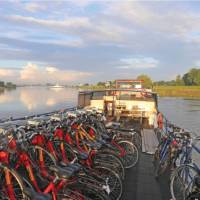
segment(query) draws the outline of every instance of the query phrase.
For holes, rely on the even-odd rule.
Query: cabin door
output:
[[[114,109],[115,111],[114,105],[114,101],[104,101],[104,112],[106,116],[110,116],[113,117],[114,115]]]

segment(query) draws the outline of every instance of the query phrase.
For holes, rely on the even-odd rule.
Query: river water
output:
[[[18,117],[41,113],[48,112],[68,107],[77,106],[77,98],[78,90],[69,88],[60,88],[38,87],[18,87],[17,89],[8,91],[6,90],[0,94],[0,118],[14,117]],[[159,108],[170,121],[181,126],[182,127],[191,130],[200,136],[200,99],[171,98],[166,97],[164,98],[159,98]]]
[[[78,90],[69,88],[59,88],[37,87],[20,87],[14,90],[6,91],[0,93],[0,119],[4,118],[13,117],[20,117],[35,114],[48,112],[78,105],[77,104],[77,98]],[[171,98],[166,97],[164,98],[159,98],[158,105],[159,103],[159,110],[172,122],[186,129],[190,130],[196,134],[194,135],[200,135],[200,99]],[[195,156],[200,164],[199,155],[196,154]],[[197,145],[199,146],[199,142]]]
[[[16,89],[8,91],[6,90],[2,93],[0,93],[0,118],[4,118],[12,116],[17,117],[40,113],[47,112],[77,105],[77,98],[78,90],[69,88],[60,88],[38,87],[20,87]],[[187,129],[191,130],[196,133],[200,133],[200,99],[171,98],[167,97],[163,98],[159,98],[159,108],[169,120]]]
[[[78,91],[76,89],[62,88],[39,87],[19,87],[15,90],[7,91],[6,90],[2,93],[0,95],[0,118],[6,118],[11,116],[14,117],[18,117],[48,112],[64,108],[69,107],[75,106],[77,103],[77,95]]]

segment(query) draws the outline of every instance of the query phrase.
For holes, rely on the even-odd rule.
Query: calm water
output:
[[[77,105],[77,95],[78,91],[76,89],[64,88],[58,88],[36,87],[21,87],[11,91],[5,91],[2,93],[0,93],[0,118],[11,117],[9,116],[17,117],[29,115],[39,113],[47,112]],[[194,99],[174,98],[159,98],[159,108],[166,116],[171,121],[187,129],[191,130],[200,136],[200,99],[192,100]]]
[[[173,122],[178,125],[193,132],[195,136],[200,134],[200,99],[195,99],[175,98],[168,98],[164,97],[166,98],[160,98],[159,101],[159,108],[171,122]],[[193,151],[193,158],[194,162],[198,164],[200,167],[200,158],[199,154],[195,151]],[[200,143],[199,141],[197,142],[196,140],[196,145],[199,149],[200,147]]]
[[[9,91],[5,91],[2,93],[0,93],[0,118],[6,118],[11,116],[16,117],[26,116],[32,114],[43,113],[52,111],[68,107],[77,106],[77,95],[78,91],[76,89],[62,88],[33,87],[22,87],[15,90]],[[159,108],[165,115],[170,121],[182,127],[193,131],[196,135],[200,135],[200,100],[195,100],[180,98],[159,98]],[[195,155],[199,164],[199,155]],[[199,142],[197,145],[199,146]]]
[[[0,118],[4,118],[12,116],[15,117],[25,116],[33,114],[42,113],[48,112],[63,108],[74,106],[77,104],[77,90],[73,89],[63,88],[58,88],[38,87],[21,87],[11,91],[3,91],[5,92],[0,94]]]
[[[195,134],[200,135],[200,99],[195,99],[175,98],[170,98],[164,97],[166,98],[159,98],[159,108],[170,121],[173,122],[183,128],[193,131]]]

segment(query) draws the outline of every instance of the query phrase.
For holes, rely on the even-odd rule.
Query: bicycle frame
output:
[[[47,171],[45,171],[44,160],[42,153],[43,152],[39,152],[39,164],[41,175],[49,180],[51,180],[50,181],[47,187],[42,191],[38,185],[38,184],[33,171],[33,163],[30,158],[27,152],[16,148],[17,149],[15,149],[19,159],[18,160],[15,166],[16,171],[20,166],[21,166],[25,168],[28,174],[30,180],[37,192],[47,194],[51,193],[52,195],[53,200],[57,200],[57,195],[60,190],[65,186],[74,182],[76,180],[74,179],[67,180],[61,179],[59,179],[56,177],[49,175]],[[12,200],[14,200],[13,198]]]
[[[188,184],[189,186],[192,182],[193,184],[193,178],[194,178],[192,174],[190,173],[189,169],[185,168],[187,169],[183,171],[181,175],[184,179],[185,182],[188,183],[190,184]],[[186,163],[187,166],[188,164],[194,168],[197,172],[200,177],[200,167],[195,163],[190,161],[190,163]],[[197,153],[200,153],[200,149],[194,145],[192,145],[193,149],[197,151]]]
[[[8,196],[10,199],[11,200],[16,200],[14,193],[13,185],[12,182],[12,178],[10,173],[7,167],[5,166],[8,165],[9,165],[9,154],[8,152],[3,150],[4,151],[0,151],[0,164],[3,168],[3,170],[2,170],[5,175],[5,184],[6,188],[7,192],[6,190]]]

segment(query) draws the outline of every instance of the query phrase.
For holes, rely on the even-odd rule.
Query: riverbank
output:
[[[196,98],[200,98],[200,86],[154,86],[153,89],[154,92],[158,93],[159,96],[164,97],[183,97]]]
[[[181,97],[196,98],[200,98],[200,86],[154,86],[152,91],[158,93],[159,96],[164,97]],[[109,89],[102,86],[90,85],[88,86],[83,86],[79,87],[79,89],[84,90],[96,90]]]

